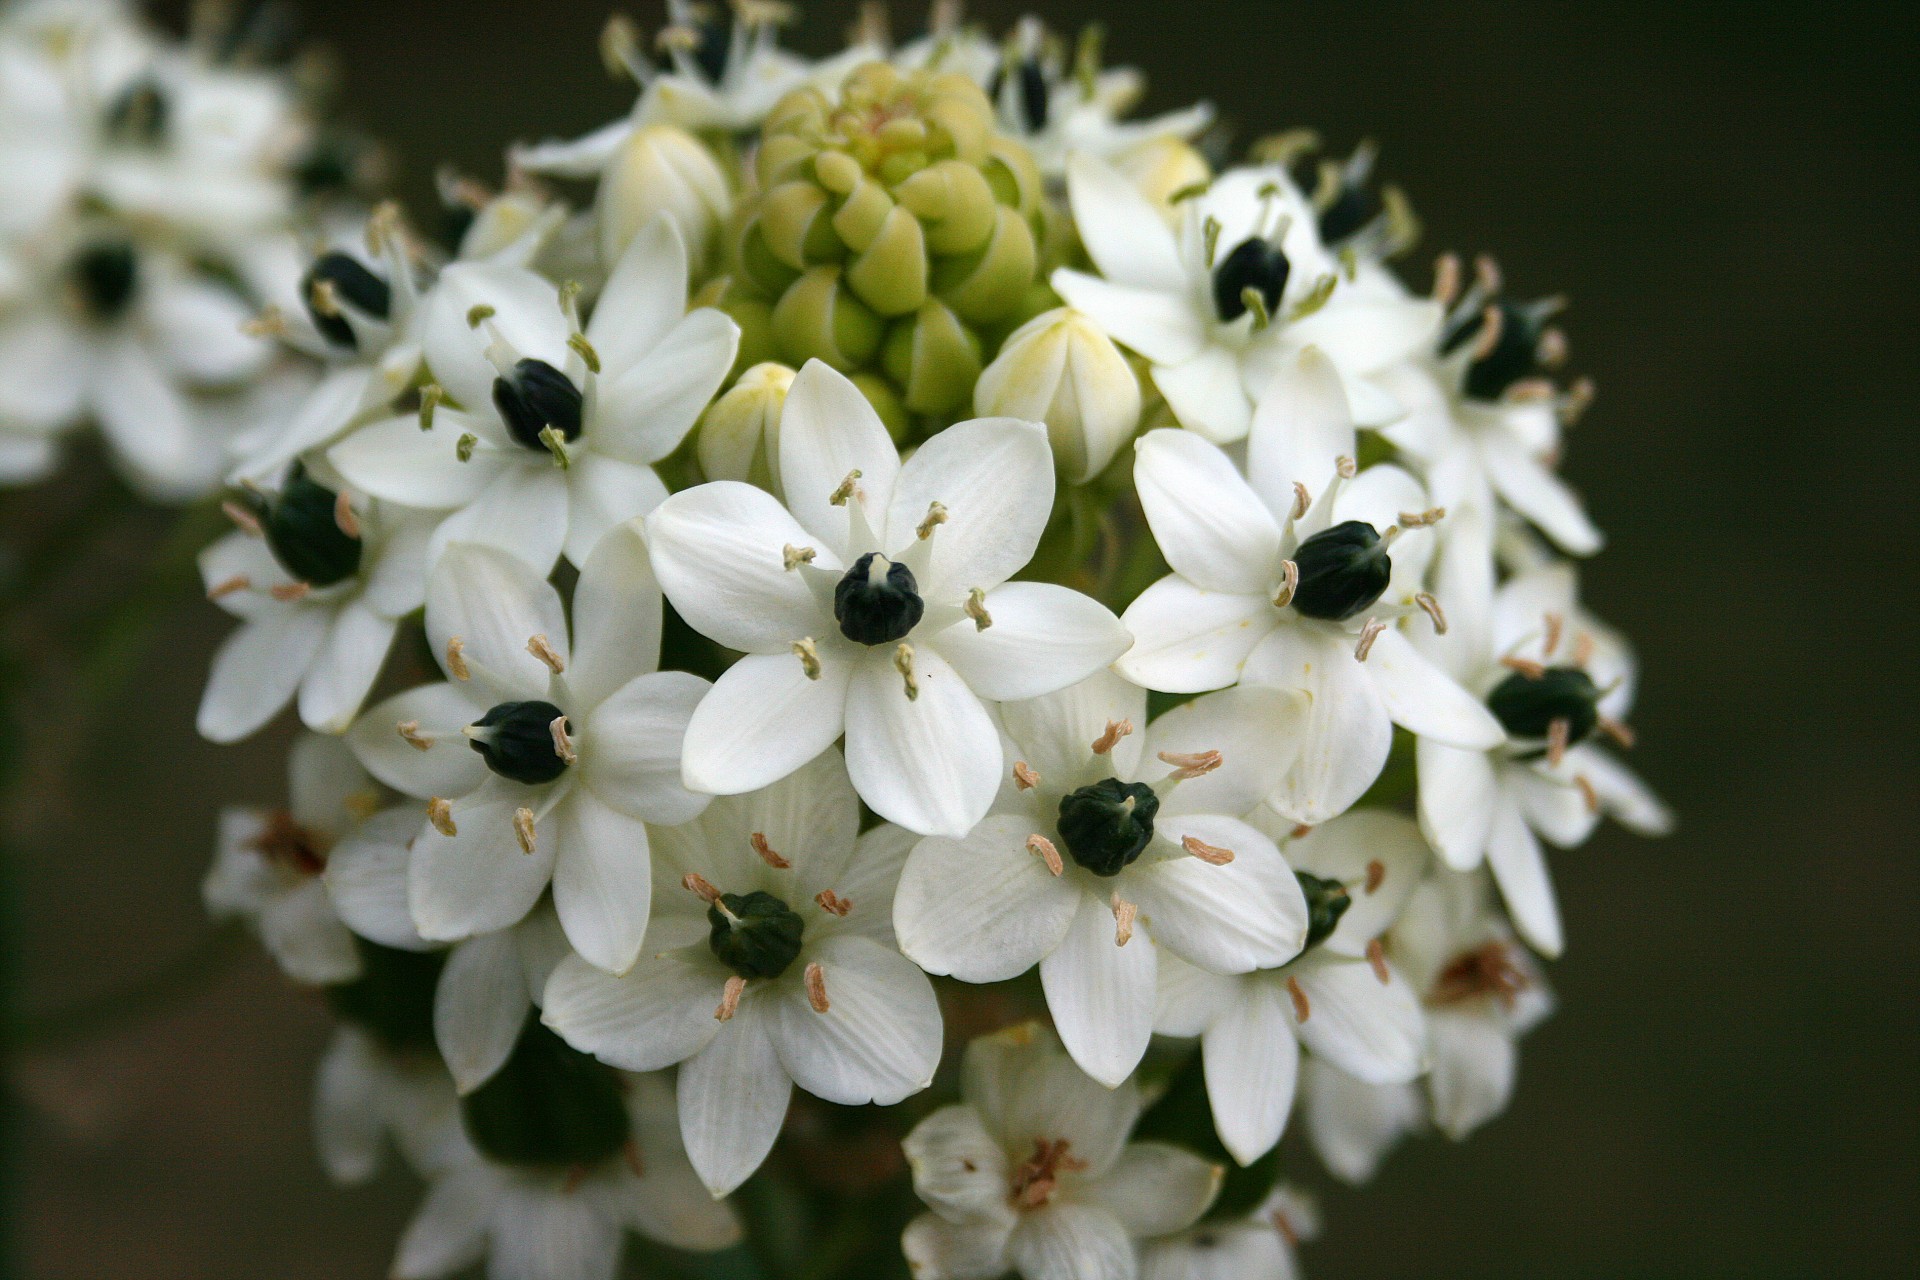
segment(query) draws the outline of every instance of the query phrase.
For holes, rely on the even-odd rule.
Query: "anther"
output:
[[[1306,993],[1299,983],[1297,977],[1289,976],[1286,982],[1286,987],[1292,1002],[1296,1019],[1299,1023],[1305,1023],[1310,1017],[1311,1007]]]
[[[1420,512],[1401,512],[1398,517],[1400,524],[1406,528],[1420,528],[1432,526],[1445,517],[1447,510],[1443,507],[1432,507]]]
[[[1374,858],[1367,863],[1365,871],[1364,892],[1369,895],[1376,893],[1384,881],[1386,874],[1386,868],[1383,862]]]
[[[1556,768],[1561,764],[1568,746],[1571,730],[1571,721],[1565,717],[1556,717],[1549,723],[1547,754],[1548,765]]]
[[[965,613],[974,621],[977,631],[983,631],[992,625],[992,618],[985,606],[985,593],[983,589],[976,587],[970,590],[964,608]]]
[[[478,329],[482,323],[496,315],[496,309],[490,305],[482,303],[470,308],[466,316],[466,321],[471,329]]]
[[[1217,749],[1198,752],[1182,753],[1167,751],[1158,753],[1157,758],[1175,769],[1170,776],[1175,780],[1182,781],[1205,775],[1220,767],[1223,762],[1223,755]]]
[[[549,452],[556,466],[562,470],[570,469],[571,459],[567,449],[567,437],[561,429],[552,425],[542,426],[536,438]]]
[[[1012,770],[1012,774],[1017,790],[1024,791],[1031,790],[1038,786],[1041,780],[1039,775],[1024,761],[1015,761]]]
[[[682,887],[693,893],[710,907],[716,904],[720,898],[720,891],[702,876],[694,872],[688,872],[682,878]]]
[[[948,510],[941,502],[934,501],[929,504],[927,513],[916,529],[916,537],[922,541],[929,539],[938,526],[948,521]]]
[[[714,1015],[715,1020],[722,1022],[729,1021],[735,1014],[746,986],[746,979],[738,975],[731,975],[724,984],[722,997]]]
[[[1027,850],[1041,858],[1053,876],[1058,877],[1062,875],[1064,870],[1064,862],[1056,846],[1044,836],[1037,834],[1029,835],[1026,844]]]
[[[1556,327],[1542,333],[1535,350],[1535,359],[1543,368],[1556,369],[1565,363],[1569,353],[1569,344],[1564,332]]]
[[[776,869],[789,869],[792,865],[790,861],[775,851],[770,845],[764,833],[756,832],[750,834],[749,843],[755,853],[770,867]]]
[[[844,918],[851,910],[853,905],[850,899],[841,898],[830,889],[824,889],[815,896],[816,903],[825,911],[835,916]]]
[[[1311,505],[1311,494],[1305,484],[1295,480],[1293,484],[1294,500],[1291,512],[1291,518],[1297,520],[1302,519]]]
[[[1439,635],[1447,635],[1448,625],[1446,616],[1435,596],[1428,592],[1423,591],[1415,594],[1415,602],[1432,620],[1435,633]]]
[[[1102,733],[1092,744],[1092,750],[1095,755],[1105,755],[1110,753],[1119,741],[1133,732],[1134,728],[1130,720],[1123,719],[1117,721],[1109,720]]]
[[[783,566],[786,571],[794,571],[799,565],[812,563],[817,555],[815,548],[809,546],[799,547],[786,543],[783,547]]]
[[[1592,404],[1596,391],[1592,378],[1583,377],[1572,385],[1558,407],[1558,415],[1563,425],[1573,426]]]
[[[1452,253],[1440,255],[1435,264],[1432,297],[1445,309],[1450,308],[1459,293],[1461,281],[1461,265],[1458,256]]]
[[[398,736],[410,746],[419,751],[429,751],[434,744],[431,739],[422,734],[419,722],[415,720],[408,720],[397,723],[396,728]]]
[[[235,575],[210,586],[207,591],[207,599],[218,600],[233,593],[251,589],[251,579],[244,575]]]
[[[1379,619],[1369,619],[1363,627],[1356,645],[1355,654],[1356,659],[1362,662],[1366,661],[1376,640],[1387,628],[1387,624]]]
[[[809,680],[817,680],[821,677],[822,669],[816,646],[810,637],[792,643],[791,650],[800,661],[805,675]]]
[[[464,642],[459,636],[453,636],[448,639],[446,646],[446,668],[456,680],[465,681],[471,678],[470,669],[464,658]]]
[[[1115,946],[1124,947],[1131,939],[1139,910],[1136,905],[1121,898],[1116,889],[1110,897],[1110,906],[1115,918]]]
[[[1352,456],[1341,455],[1336,460],[1336,471],[1340,478],[1350,480],[1357,476],[1357,465],[1355,460]]]
[[[1311,833],[1314,828],[1312,824],[1298,823],[1289,832],[1289,839],[1299,839]]]
[[[426,810],[430,824],[443,836],[452,837],[457,835],[457,827],[453,819],[451,801],[442,797],[433,797],[428,800]]]
[[[1637,741],[1636,735],[1627,724],[1611,717],[1602,716],[1597,719],[1597,726],[1601,732],[1623,749],[1632,749]]]
[[[470,462],[479,443],[479,437],[472,433],[464,433],[455,441],[455,450],[457,461],[464,463]]]
[[[352,508],[348,493],[344,489],[337,494],[334,507],[334,521],[340,532],[349,538],[358,539],[363,535],[361,525]]]
[[[305,581],[286,584],[277,584],[269,589],[269,595],[277,601],[284,603],[293,603],[303,599],[311,593],[313,586]]]
[[[601,372],[601,362],[597,352],[585,335],[576,331],[568,337],[567,346],[580,356],[588,371],[597,375]]]
[[[1282,560],[1281,568],[1283,580],[1281,585],[1274,595],[1272,602],[1276,608],[1283,608],[1290,604],[1297,590],[1299,582],[1299,568],[1297,562],[1291,559]]]
[[[1384,986],[1390,985],[1391,975],[1387,965],[1383,943],[1378,936],[1369,941],[1366,947],[1366,956],[1379,983]]]
[[[906,695],[910,701],[917,700],[919,690],[913,669],[914,652],[910,644],[903,642],[897,646],[893,658],[893,664],[897,672],[902,676]]]
[[[1482,325],[1472,348],[1472,360],[1479,361],[1491,355],[1499,343],[1504,330],[1505,322],[1502,308],[1490,305],[1482,312]]]
[[[1227,865],[1234,861],[1235,855],[1232,850],[1208,844],[1189,834],[1181,839],[1182,849],[1192,856],[1210,865],[1219,866]]]
[[[249,536],[258,538],[263,536],[263,528],[258,518],[250,511],[239,503],[228,499],[221,504],[221,510],[238,529]]]
[[[1496,260],[1489,255],[1483,254],[1476,257],[1474,264],[1476,282],[1485,293],[1491,295],[1501,292],[1503,285],[1503,277]]]
[[[577,763],[577,754],[567,730],[567,718],[562,715],[554,718],[550,723],[549,727],[553,742],[555,755],[568,765]]]
[[[1507,656],[1500,659],[1501,665],[1519,673],[1530,680],[1539,680],[1545,677],[1546,668],[1542,663],[1516,656]]]
[[[1591,634],[1586,632],[1581,632],[1575,638],[1572,655],[1572,664],[1577,667],[1585,667],[1591,659],[1596,647],[1595,642]]]
[[[524,854],[534,854],[536,847],[535,816],[531,808],[521,807],[514,811],[512,822],[516,837]]]
[[[1564,624],[1563,616],[1554,612],[1549,612],[1544,615],[1544,632],[1543,651],[1549,658],[1558,647],[1563,634]]]
[[[1573,779],[1574,786],[1580,791],[1585,808],[1591,814],[1599,814],[1601,807],[1600,797],[1592,784],[1585,775],[1576,775]]]
[[[529,638],[526,647],[527,651],[548,667],[553,674],[558,675],[564,673],[565,665],[560,656],[550,643],[544,634],[537,634]]]
[[[862,477],[862,472],[857,468],[848,473],[839,485],[829,496],[830,505],[844,506],[856,491],[857,481]]]
[[[804,984],[810,1007],[817,1013],[823,1014],[829,1011],[830,1005],[827,994],[823,969],[819,962],[809,962],[804,971]]]

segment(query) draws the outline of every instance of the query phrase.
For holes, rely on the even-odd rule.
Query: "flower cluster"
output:
[[[603,52],[641,88],[631,115],[582,139],[514,149],[502,193],[449,184],[465,216],[457,243],[436,249],[386,207],[327,242],[280,330],[326,363],[302,399],[244,441],[229,533],[202,556],[206,592],[239,621],[213,663],[199,724],[216,741],[245,739],[293,702],[303,723],[285,812],[232,814],[206,892],[212,909],[249,918],[292,979],[326,988],[341,1028],[319,1074],[318,1131],[330,1171],[367,1177],[390,1141],[432,1188],[399,1249],[396,1275],[443,1276],[487,1255],[494,1276],[610,1278],[627,1231],[695,1251],[768,1235],[727,1197],[790,1145],[821,1172],[791,1197],[885,1180],[900,1147],[926,1212],[903,1227],[905,1260],[922,1280],[1284,1276],[1318,1215],[1276,1176],[1275,1147],[1295,1112],[1335,1176],[1364,1179],[1396,1139],[1427,1124],[1460,1138],[1506,1106],[1519,1038],[1552,1006],[1541,965],[1564,940],[1544,848],[1579,845],[1604,815],[1651,834],[1670,820],[1620,759],[1635,676],[1629,648],[1579,602],[1576,563],[1600,538],[1552,466],[1589,388],[1562,385],[1554,304],[1509,301],[1492,264],[1442,257],[1424,294],[1389,266],[1417,233],[1405,197],[1373,182],[1374,149],[1319,163],[1311,137],[1282,134],[1229,161],[1205,107],[1131,121],[1138,80],[1028,20],[999,41],[938,5],[925,35],[902,43],[869,21],[844,53],[812,63],[778,47],[785,6],[739,0],[729,22],[677,0],[652,44],[615,20]],[[879,1114],[825,1109],[957,1096]]]

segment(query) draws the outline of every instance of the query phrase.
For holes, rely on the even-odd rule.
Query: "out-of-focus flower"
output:
[[[1319,1237],[1321,1219],[1316,1201],[1306,1193],[1282,1183],[1254,1212],[1244,1218],[1206,1222],[1173,1236],[1145,1242],[1140,1259],[1140,1280],[1299,1280],[1301,1273],[1295,1251],[1300,1243]]]

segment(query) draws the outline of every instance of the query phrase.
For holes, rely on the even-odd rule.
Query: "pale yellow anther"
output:
[[[464,642],[459,636],[451,636],[446,643],[446,669],[456,680],[465,681],[471,678],[471,672],[464,656]]]
[[[713,1017],[718,1021],[725,1022],[730,1020],[737,1010],[746,986],[746,979],[738,975],[731,975],[724,984],[722,997]]]
[[[913,666],[914,652],[910,644],[903,642],[896,647],[893,659],[893,664],[897,672],[902,676],[906,695],[910,701],[917,700],[919,689]]]
[[[941,502],[933,501],[929,505],[926,515],[915,530],[917,538],[923,541],[929,539],[938,526],[948,521],[948,510]]]
[[[822,669],[815,642],[810,638],[804,638],[793,643],[791,649],[802,665],[803,672],[809,680],[821,679]]]
[[[1110,897],[1110,906],[1115,918],[1115,945],[1121,947],[1127,945],[1133,935],[1138,913],[1138,909],[1136,905],[1120,897],[1116,889]]]
[[[1448,621],[1436,597],[1425,591],[1416,593],[1414,601],[1430,618],[1436,634],[1445,635],[1448,630]]]
[[[1290,558],[1281,562],[1282,581],[1273,598],[1272,603],[1277,608],[1283,608],[1289,605],[1297,591],[1299,580],[1299,569],[1297,563]]]
[[[297,582],[288,584],[279,584],[269,588],[269,596],[282,603],[294,603],[306,598],[313,589],[309,582]]]
[[[682,887],[693,893],[709,906],[716,904],[721,896],[719,890],[702,876],[694,872],[688,872],[682,878]]]
[[[1297,1022],[1304,1023],[1310,1018],[1311,1006],[1305,991],[1301,986],[1296,977],[1288,976],[1286,987],[1292,1002]]]
[[[1563,636],[1564,626],[1564,616],[1555,612],[1547,612],[1543,618],[1544,629],[1543,652],[1550,657],[1558,647]]]
[[[1391,974],[1386,961],[1384,945],[1378,936],[1369,941],[1365,949],[1366,956],[1376,978],[1381,985],[1390,985]]]
[[[290,330],[285,314],[278,306],[265,306],[260,312],[241,323],[241,331],[249,336],[260,338],[283,338]]]
[[[1564,425],[1573,426],[1591,405],[1596,395],[1596,387],[1591,378],[1582,377],[1573,384],[1558,405],[1558,416]]]
[[[598,353],[584,333],[576,332],[569,336],[567,343],[570,349],[580,356],[588,371],[596,375],[601,372],[601,362]]]
[[[1156,755],[1159,760],[1173,767],[1171,778],[1182,781],[1202,776],[1219,768],[1223,762],[1223,755],[1218,749],[1186,753],[1163,751]]]
[[[1296,481],[1293,483],[1294,499],[1291,511],[1291,518],[1297,520],[1303,518],[1311,505],[1311,493],[1303,483]]]
[[[215,584],[207,589],[208,600],[218,600],[233,593],[250,589],[252,580],[244,575],[234,575]]]
[[[536,848],[535,815],[532,808],[520,807],[515,810],[512,819],[513,828],[518,842],[524,854],[530,855],[534,853]]]
[[[1353,479],[1357,474],[1357,465],[1354,457],[1342,455],[1336,459],[1336,473],[1343,479]]]
[[[1400,524],[1406,528],[1419,528],[1433,526],[1446,516],[1446,508],[1436,506],[1417,512],[1400,512],[1398,518]]]
[[[1457,255],[1450,253],[1441,256],[1435,263],[1432,298],[1444,308],[1450,308],[1454,300],[1458,297],[1461,283],[1461,264]]]
[[[549,726],[556,756],[568,765],[576,764],[578,759],[577,754],[567,728],[567,719],[564,714],[554,718]]]
[[[452,837],[457,835],[457,827],[453,819],[451,801],[442,797],[433,797],[428,800],[426,810],[430,824],[443,836]]]
[[[527,651],[548,667],[553,674],[563,674],[565,667],[564,661],[548,640],[544,634],[537,634],[529,638],[526,647]]]
[[[431,749],[434,744],[432,740],[421,732],[421,726],[417,720],[407,720],[397,723],[396,728],[398,736],[410,746],[423,752]]]
[[[1056,846],[1044,836],[1034,833],[1027,838],[1026,845],[1028,851],[1040,857],[1051,874],[1056,877],[1064,873],[1064,862]]]
[[[461,435],[455,442],[455,451],[457,460],[462,463],[470,462],[479,443],[479,436],[469,432]]]
[[[792,863],[773,849],[763,833],[757,831],[750,834],[749,841],[751,847],[757,856],[770,867],[776,869],[789,869]]]
[[[964,608],[965,613],[974,621],[977,631],[983,631],[992,625],[992,618],[985,606],[985,593],[983,589],[976,587],[970,590]]]
[[[1387,630],[1387,623],[1377,619],[1369,619],[1362,628],[1355,650],[1355,658],[1362,662],[1366,661],[1374,644],[1380,635]]]
[[[809,962],[804,971],[804,984],[809,1004],[814,1011],[821,1014],[828,1012],[831,1006],[828,998],[823,969],[819,962]]]
[[[783,547],[783,566],[786,571],[794,571],[799,565],[812,563],[817,555],[816,549],[810,546],[797,546],[786,543]]]
[[[334,520],[340,532],[349,538],[358,539],[362,534],[362,529],[357,516],[352,507],[348,493],[343,490],[337,494],[334,509]]]
[[[340,316],[341,310],[338,292],[332,281],[322,278],[314,278],[309,285],[308,296],[309,304],[315,313],[324,318],[336,318]]]
[[[1220,866],[1230,864],[1235,858],[1234,852],[1226,848],[1209,844],[1190,835],[1182,838],[1181,843],[1183,849],[1192,856],[1211,865]]]
[[[837,917],[845,917],[851,910],[853,905],[850,899],[841,898],[830,889],[825,889],[815,895],[815,901],[823,910]]]
[[[1110,753],[1119,741],[1132,733],[1135,729],[1130,720],[1123,719],[1117,721],[1109,720],[1100,736],[1090,745],[1094,755],[1105,755]]]
[[[1364,892],[1370,896],[1378,891],[1384,881],[1386,874],[1386,868],[1383,862],[1378,859],[1368,861],[1365,870]]]
[[[549,425],[542,428],[537,437],[543,446],[547,448],[556,467],[562,470],[570,470],[571,460],[565,435],[556,427]]]
[[[260,521],[254,513],[239,503],[228,499],[221,504],[221,510],[239,530],[251,537],[263,537],[263,530]]]
[[[1038,786],[1041,780],[1039,774],[1024,761],[1015,761],[1012,770],[1012,775],[1017,790],[1024,791],[1031,790]]]
[[[839,485],[829,496],[830,505],[843,506],[854,495],[857,489],[857,483],[863,473],[857,468],[848,473]]]

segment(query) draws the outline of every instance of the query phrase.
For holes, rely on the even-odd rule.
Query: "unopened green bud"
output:
[[[779,421],[795,372],[784,365],[765,361],[750,368],[702,415],[696,449],[699,463],[707,480],[735,480],[757,485],[782,497],[778,466]]]
[[[882,353],[882,366],[892,383],[901,389],[906,409],[919,414],[943,414],[964,406],[981,372],[982,361],[979,341],[948,307],[930,298],[910,320],[895,324],[889,332]]]
[[[838,266],[812,268],[784,293],[771,313],[776,347],[795,366],[815,357],[845,373],[866,363],[878,352],[884,332],[881,319],[843,286]]]
[[[1007,416],[1045,423],[1058,466],[1068,483],[1083,484],[1104,470],[1122,444],[1134,434],[1142,412],[1142,396],[1137,376],[1110,338],[1083,315],[1064,306],[1037,316],[1008,337],[995,360],[980,376],[974,392],[974,411],[981,416]]]
[[[674,221],[688,248],[689,261],[697,265],[706,260],[715,235],[728,216],[731,202],[725,177],[711,153],[692,135],[672,125],[656,124],[634,129],[601,178],[597,201],[603,262],[615,263],[635,235],[662,212]]]

